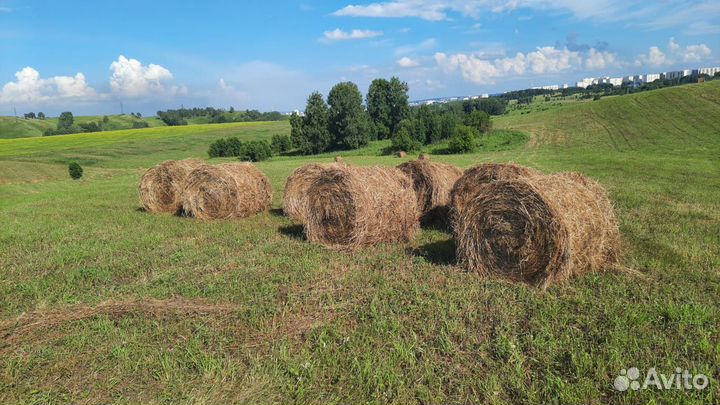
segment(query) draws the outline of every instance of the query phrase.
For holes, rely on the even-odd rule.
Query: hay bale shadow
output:
[[[302,225],[291,225],[287,226],[281,226],[277,229],[280,233],[291,238],[300,240],[304,240],[305,238],[304,230]]]
[[[281,217],[286,217],[282,208],[273,208],[269,210],[269,213],[274,216]]]
[[[413,248],[408,249],[408,253],[414,256],[421,257],[431,264],[440,265],[454,265],[456,261],[455,250],[456,247],[454,239],[450,238],[450,239],[432,242]]]

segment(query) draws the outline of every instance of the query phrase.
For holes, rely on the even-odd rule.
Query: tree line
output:
[[[67,134],[100,132],[111,129],[109,127],[110,120],[108,116],[104,116],[97,121],[91,121],[79,123],[75,123],[74,117],[72,112],[62,112],[58,118],[56,128],[49,128],[44,131],[43,136],[63,135]],[[136,119],[132,124],[132,128],[145,128],[149,127],[149,124],[141,119],[141,113],[130,114]]]
[[[164,111],[157,111],[157,115],[166,125],[171,126],[188,125],[187,120],[191,118],[205,118],[210,123],[243,122],[266,121],[278,121],[287,118],[283,114],[277,111],[265,112],[261,112],[257,110],[252,110],[236,111],[232,106],[228,110],[210,107],[200,108],[191,108],[171,109]]]
[[[390,80],[379,78],[372,81],[364,101],[358,86],[351,82],[342,82],[335,85],[328,94],[327,100],[317,91],[309,95],[303,115],[294,114],[290,117],[292,145],[302,154],[314,154],[335,150],[355,149],[366,145],[373,140],[391,139],[391,144],[387,151],[414,151],[425,145],[450,139],[456,136],[460,138],[486,133],[491,129],[490,114],[504,114],[506,102],[498,100],[473,101],[465,104],[431,106],[425,105],[411,109],[408,100],[408,84],[393,76]]]
[[[42,112],[38,112],[36,115],[34,112],[31,112],[27,113],[23,113],[24,119],[35,119],[44,120],[46,117],[44,113]]]

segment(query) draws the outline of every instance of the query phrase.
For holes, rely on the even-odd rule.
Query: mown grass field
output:
[[[347,255],[305,242],[299,226],[280,214],[284,179],[297,167],[310,161],[331,161],[333,154],[311,157],[277,157],[257,165],[271,178],[275,192],[274,211],[238,221],[202,222],[165,215],[151,215],[138,210],[137,183],[144,169],[168,158],[205,157],[208,144],[216,138],[232,135],[245,139],[261,139],[290,131],[287,123],[226,124],[0,141],[0,402],[5,403],[248,403],[586,403],[718,403],[720,396],[720,82],[715,82],[559,106],[549,110],[498,117],[495,127],[525,131],[531,137],[526,143],[510,142],[501,134],[485,142],[483,149],[471,155],[436,155],[432,158],[466,167],[476,163],[514,161],[548,172],[577,170],[596,178],[607,187],[616,206],[626,251],[625,264],[636,272],[590,274],[545,292],[495,279],[481,279],[454,266],[454,247],[449,233],[429,228],[408,245],[385,245]],[[611,384],[620,371],[633,366],[669,374],[679,367],[710,376],[710,387],[702,391],[668,390],[614,391]],[[379,154],[388,143],[378,141],[367,148],[344,155],[349,163],[394,165],[406,160]],[[80,182],[68,179],[66,163],[72,159],[83,163],[86,175]]]

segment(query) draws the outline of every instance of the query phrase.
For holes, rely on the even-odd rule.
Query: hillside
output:
[[[57,118],[55,117],[43,120],[18,118],[5,116],[0,116],[0,139],[19,138],[41,136],[46,129],[51,128],[55,128],[57,124]],[[166,126],[163,122],[154,117],[138,119],[127,114],[123,115],[108,115],[109,121],[105,126],[106,130],[112,130],[131,129],[134,122],[141,120],[147,122],[151,127]],[[104,116],[74,116],[76,124],[93,121],[98,122],[102,120]]]
[[[554,148],[576,147],[620,151],[643,149],[672,149],[716,145],[720,144],[720,80],[703,84],[693,84],[622,96],[607,97],[599,100],[567,103],[545,110],[522,115],[516,113],[498,117],[495,121],[495,127],[517,129],[532,133],[534,145],[547,145]]]
[[[219,137],[236,136],[243,140],[268,139],[275,133],[290,133],[288,122],[202,125],[0,140],[0,284],[0,403],[241,403],[479,403],[700,404],[717,402],[720,329],[720,166],[718,162],[719,82],[654,91],[499,117],[495,128],[520,128],[528,133],[531,141],[459,155],[432,154],[431,159],[466,167],[483,162],[515,162],[547,172],[578,170],[596,179],[609,191],[619,221],[625,253],[623,264],[633,270],[588,274],[545,291],[468,272],[456,266],[453,237],[444,229],[426,228],[408,244],[383,244],[348,255],[307,242],[301,226],[281,213],[284,183],[295,168],[310,162],[332,162],[334,154],[276,157],[257,164],[273,184],[273,210],[252,217],[225,221],[206,221],[142,212],[138,199],[138,182],[145,169],[164,160],[194,157],[215,164],[233,159],[207,159],[208,144]],[[712,376],[709,390],[649,389],[621,393],[611,388],[618,373],[633,366],[669,374],[679,367]],[[381,155],[385,140],[359,150],[341,154],[349,164],[391,166],[412,159]],[[86,172],[80,181],[69,180],[67,162],[80,161]]]

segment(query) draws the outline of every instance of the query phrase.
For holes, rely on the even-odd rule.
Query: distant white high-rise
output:
[[[658,74],[647,74],[646,77],[646,81],[647,83],[651,83],[656,80],[658,80],[661,78],[661,74],[657,73]]]
[[[699,74],[704,74],[709,76],[713,76],[717,73],[720,72],[720,67],[705,67],[707,68],[703,68],[699,69]]]

